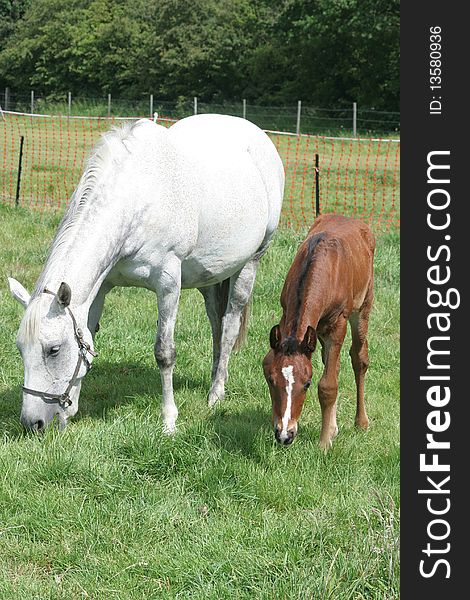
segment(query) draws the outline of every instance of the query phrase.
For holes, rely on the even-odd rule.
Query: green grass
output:
[[[64,433],[51,430],[41,437],[24,435],[18,422],[23,365],[13,343],[23,309],[9,297],[5,276],[12,274],[31,289],[40,270],[59,217],[0,206],[2,229],[0,244],[0,326],[2,333],[0,360],[0,599],[74,599],[225,598],[366,600],[399,598],[398,536],[399,532],[399,238],[396,232],[379,235],[376,259],[376,299],[370,325],[371,364],[366,380],[366,400],[371,426],[366,433],[354,430],[354,380],[347,353],[349,336],[343,349],[338,412],[339,435],[326,456],[318,448],[320,413],[314,385],[305,405],[296,442],[286,449],[275,444],[270,425],[270,402],[260,363],[268,347],[268,331],[280,318],[279,294],[287,271],[302,235],[282,228],[260,266],[254,297],[248,344],[232,358],[225,402],[212,412],[205,403],[210,381],[210,331],[198,291],[185,291],[182,296],[176,332],[178,358],[175,373],[175,396],[180,412],[176,437],[164,437],[159,412],[161,389],[153,354],[156,308],[154,294],[139,289],[115,290],[109,296],[96,341],[99,357],[83,384],[79,413]],[[314,354],[314,381],[318,380],[321,360]]]

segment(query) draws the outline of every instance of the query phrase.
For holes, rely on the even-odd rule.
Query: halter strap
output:
[[[31,389],[23,386],[23,391],[31,395],[41,397],[47,403],[58,403],[63,409],[73,404],[70,398],[70,391],[76,383],[82,360],[85,364],[87,372],[91,369],[91,364],[87,356],[88,353],[97,357],[97,353],[93,351],[88,343],[83,339],[83,332],[79,326],[70,308],[67,306],[66,308],[72,320],[74,331],[74,335],[78,345],[78,358],[74,372],[65,391],[61,394],[50,393]],[[42,292],[55,296],[55,293],[45,288]]]

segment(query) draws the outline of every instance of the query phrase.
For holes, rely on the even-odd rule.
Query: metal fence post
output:
[[[108,117],[112,116],[111,115],[111,93],[108,93]]]
[[[69,90],[68,95],[68,116],[72,115],[71,114],[72,96],[71,92]]]
[[[153,94],[150,94],[149,104],[150,110],[149,109],[150,117],[151,119],[153,116]]]
[[[319,155],[317,152],[315,155],[315,215],[317,218],[320,214],[320,198],[319,175]]]
[[[357,103],[355,102],[353,102],[353,137],[356,137],[357,133]]]
[[[31,90],[31,114],[35,113],[34,112],[34,90]]]
[[[17,184],[15,202],[15,206],[19,205],[20,190],[21,178],[22,166],[23,152],[24,136],[20,136],[20,149],[19,158],[18,169]]]
[[[243,99],[243,118],[246,119],[246,99]]]
[[[300,134],[300,127],[301,109],[301,100],[298,101],[297,114],[297,118],[296,133],[298,137]]]
[[[197,115],[198,107],[197,97],[194,97],[194,115]]]
[[[9,110],[10,91],[10,88],[6,86],[5,90],[4,107],[5,111]]]

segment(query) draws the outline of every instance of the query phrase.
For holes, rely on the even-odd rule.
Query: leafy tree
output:
[[[397,110],[399,99],[399,0],[291,0],[284,3],[272,30],[274,43],[268,43],[258,49],[251,62],[253,78],[261,82],[263,73],[268,74],[268,85],[263,86],[262,97],[269,101],[269,94],[275,93],[275,99],[301,99],[311,104],[336,106],[357,101],[363,105]],[[269,62],[275,66],[271,75],[267,69]]]
[[[220,102],[244,97],[253,102],[293,104],[299,98],[309,105],[326,106],[350,105],[352,101],[379,109],[397,110],[399,95],[399,0],[280,0],[276,4],[269,0],[170,0],[67,0],[0,0],[0,83],[18,91],[26,91],[32,87],[49,95],[63,94],[67,91],[84,96],[102,95],[106,93],[133,98],[150,92],[162,99],[188,99],[196,95],[202,100]]]
[[[30,3],[30,0],[0,0],[0,50],[4,48],[7,43],[9,37],[13,31],[16,23],[21,19]]]

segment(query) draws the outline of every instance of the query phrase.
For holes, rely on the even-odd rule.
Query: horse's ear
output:
[[[25,308],[28,306],[30,299],[30,294],[16,279],[8,277],[9,288],[12,296]]]
[[[278,350],[280,346],[281,336],[280,327],[278,323],[277,325],[273,326],[270,332],[270,345],[273,350]]]
[[[317,337],[315,329],[309,325],[307,329],[303,340],[301,345],[303,353],[309,354],[313,353],[316,347]]]
[[[62,282],[56,295],[57,302],[64,308],[70,305],[71,298],[71,290],[70,286],[66,283]]]

